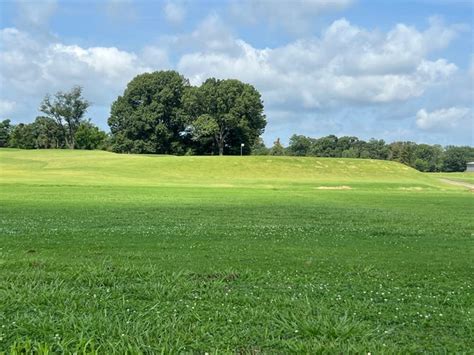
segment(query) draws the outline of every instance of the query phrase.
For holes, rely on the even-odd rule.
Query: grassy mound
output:
[[[181,185],[218,187],[247,186],[257,186],[261,187],[310,185],[319,186],[326,184],[330,186],[351,184],[367,186],[381,184],[405,187],[421,186],[428,187],[439,187],[437,180],[399,163],[389,161],[333,158],[285,157],[260,156],[232,157],[187,157],[117,154],[99,151],[39,150],[19,150],[1,149],[0,154],[0,166],[3,182],[50,184],[110,185],[158,186]]]

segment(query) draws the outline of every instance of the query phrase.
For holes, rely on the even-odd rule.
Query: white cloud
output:
[[[148,65],[138,54],[121,50],[115,47],[92,47],[84,48],[77,45],[68,45],[58,42],[49,43],[37,39],[25,32],[12,28],[0,29],[0,80],[2,87],[0,94],[2,101],[8,98],[17,102],[16,111],[29,106],[29,110],[35,110],[46,93],[53,93],[59,90],[67,90],[76,84],[84,87],[85,96],[96,105],[109,106],[114,99],[123,91],[127,83],[136,75],[150,70],[163,68],[163,56],[156,56],[153,65]]]
[[[225,53],[235,55],[239,53],[239,50],[235,44],[236,39],[230,30],[217,14],[212,13],[199,23],[195,30],[189,33],[170,36],[164,36],[160,38],[160,44],[161,48],[166,48],[176,54],[181,55],[185,53],[191,53],[200,51]]]
[[[288,31],[294,33],[302,33],[316,17],[327,12],[340,11],[350,6],[355,1],[351,0],[281,0],[275,1],[265,0],[261,1],[245,0],[238,0],[231,3],[231,12],[240,20],[247,23],[255,23],[263,21],[267,21],[272,26],[276,27],[281,26]]]
[[[368,31],[352,25],[345,18],[334,22],[320,37],[295,41],[283,47],[258,49],[239,39],[215,36],[213,44],[182,56],[176,66],[195,84],[210,76],[222,78],[237,78],[254,84],[263,94],[266,104],[272,107],[303,107],[309,109],[327,107],[341,102],[364,103],[383,103],[406,100],[422,95],[426,89],[447,78],[457,70],[457,66],[442,59],[431,61],[426,57],[437,48],[448,45],[448,38],[454,38],[456,32],[450,28],[442,29],[439,22],[432,21],[430,27],[424,32],[402,25],[398,25],[386,34],[375,31]],[[206,26],[213,28],[205,33],[226,33],[218,28],[219,22],[215,20]],[[431,44],[441,32],[444,44],[435,46]],[[200,39],[198,30],[194,38],[197,43]]]
[[[164,48],[153,46],[146,46],[139,55],[142,63],[147,66],[151,68],[167,68],[171,67],[168,51]]]
[[[165,15],[167,20],[172,23],[174,24],[178,24],[182,23],[186,15],[186,12],[184,6],[175,1],[169,1],[165,4],[164,9]]]
[[[451,129],[463,126],[467,130],[469,129],[468,125],[470,124],[472,130],[473,118],[471,109],[464,107],[451,107],[437,110],[431,112],[427,112],[426,109],[420,109],[416,115],[416,123],[418,127],[424,130],[432,130]]]

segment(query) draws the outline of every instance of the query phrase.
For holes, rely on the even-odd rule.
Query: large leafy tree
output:
[[[51,148],[59,148],[63,147],[64,141],[63,129],[57,122],[57,121],[49,117],[42,116],[38,116],[32,124],[31,123],[36,142],[36,148],[40,149],[42,148],[46,149]]]
[[[199,146],[210,146],[223,156],[225,149],[228,154],[240,154],[240,146],[244,143],[244,153],[248,154],[258,138],[263,132],[266,125],[266,120],[263,111],[263,105],[260,93],[252,86],[234,79],[222,80],[213,78],[206,80],[200,87],[188,89],[183,100],[189,122],[188,130],[194,142]]]
[[[48,93],[45,97],[40,106],[40,111],[44,113],[46,116],[55,120],[61,128],[67,146],[71,149],[75,149],[75,135],[76,131],[83,120],[84,115],[90,105],[90,103],[82,97],[82,88],[79,86],[75,86],[68,92],[59,91],[52,97]]]
[[[108,120],[112,135],[112,150],[119,152],[146,153],[158,153],[177,154],[184,153],[184,138],[183,133],[185,129],[186,117],[182,109],[182,97],[185,90],[189,85],[189,81],[175,71],[160,71],[152,73],[147,73],[136,76],[128,85],[123,95],[118,97],[116,101],[112,104],[110,116]]]

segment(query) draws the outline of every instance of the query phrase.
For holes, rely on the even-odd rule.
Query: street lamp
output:
[[[246,145],[243,143],[241,143],[240,152],[241,157],[243,154],[243,147]]]

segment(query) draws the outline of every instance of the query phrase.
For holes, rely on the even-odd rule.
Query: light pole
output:
[[[243,147],[246,145],[243,143],[241,143],[240,152],[241,157],[243,154]]]

